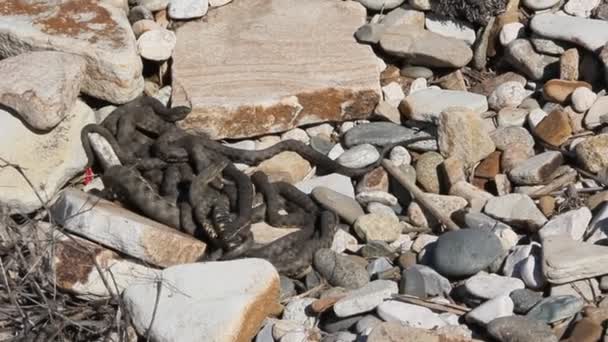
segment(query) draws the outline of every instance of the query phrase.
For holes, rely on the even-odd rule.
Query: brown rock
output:
[[[441,180],[445,182],[445,188],[449,190],[452,186],[460,181],[467,180],[464,171],[464,167],[462,161],[457,158],[451,157],[443,161],[440,167],[441,176]]]
[[[437,80],[439,86],[443,89],[456,90],[467,91],[467,86],[466,86],[464,78],[459,68],[457,70],[446,75]]]
[[[270,182],[283,181],[294,184],[304,179],[305,176],[311,171],[311,167],[310,163],[295,152],[285,151],[259,164],[256,170],[265,172],[268,175]]]
[[[501,159],[501,164],[502,172],[506,173],[510,171],[517,166],[526,160],[534,156],[534,152],[533,148],[526,144],[514,143],[515,144],[510,144],[508,148],[504,150]]]
[[[346,296],[346,294],[339,296],[335,296],[325,297],[317,300],[312,303],[311,304],[311,308],[313,312],[318,314],[324,312],[333,307],[334,304],[338,301]]]
[[[389,186],[389,178],[387,173],[383,167],[379,167],[374,169],[363,176],[361,180],[357,185],[357,192],[374,191],[379,191],[388,192]]]
[[[568,140],[568,138],[572,136],[572,130],[570,124],[570,118],[566,112],[558,109],[553,111],[538,124],[535,126],[534,131],[535,135],[548,144],[555,146],[559,146]]]
[[[608,134],[600,134],[589,138],[577,144],[575,149],[578,161],[580,162],[585,169],[591,172],[598,172],[605,167],[608,166]]]
[[[353,33],[365,22],[366,8],[355,2],[329,2],[322,0],[301,1],[295,0],[270,0],[265,2],[239,1],[216,9],[208,14],[205,21],[188,22],[176,30],[177,40],[172,66],[173,88],[172,100],[174,105],[191,105],[193,111],[179,124],[183,128],[206,133],[213,139],[245,137],[284,131],[300,125],[328,121],[340,121],[367,117],[372,113],[381,97],[377,58],[369,47],[356,42]],[[304,21],[301,13],[307,13]],[[310,63],[311,59],[320,62]]]
[[[397,262],[402,269],[405,269],[416,264],[417,264],[417,254],[411,251],[406,252],[400,255]]]
[[[586,130],[583,123],[584,122],[585,114],[576,112],[571,106],[568,106],[563,109],[566,113],[568,116],[573,135],[574,134],[582,132]]]
[[[499,86],[505,82],[514,81],[518,82],[525,86],[526,82],[526,78],[516,73],[512,72],[506,72],[495,77],[486,79],[480,83],[471,88],[470,91],[476,93],[488,96]]]
[[[444,158],[439,153],[433,152],[426,152],[419,157],[416,163],[416,174],[417,180],[425,191],[433,193],[440,193],[440,183],[439,179],[438,168],[443,162]]]
[[[600,205],[603,203],[608,201],[608,191],[601,191],[587,198],[586,204],[589,208],[589,209],[593,211],[594,210]]]
[[[545,99],[555,102],[559,103],[563,103],[567,101],[572,93],[576,88],[583,87],[592,88],[591,85],[586,82],[582,81],[572,81],[556,79],[553,79],[546,82],[543,89]]]
[[[500,165],[501,157],[502,153],[499,151],[495,151],[483,160],[480,163],[475,170],[475,177],[478,177],[488,179],[493,179],[500,171]]]
[[[567,339],[561,341],[568,342],[595,342],[600,341],[604,334],[604,329],[601,322],[597,322],[590,318],[583,318],[575,323],[574,327],[571,333]]]
[[[393,82],[395,82],[401,77],[400,70],[399,68],[393,65],[388,65],[380,74],[380,81],[382,86],[385,86]]]
[[[555,211],[556,205],[556,199],[552,196],[544,196],[539,199],[539,208],[543,214],[544,215],[548,218],[552,216]]]
[[[579,54],[577,48],[572,48],[567,50],[561,55],[560,60],[560,79],[564,80],[573,81],[578,80],[579,76]]]

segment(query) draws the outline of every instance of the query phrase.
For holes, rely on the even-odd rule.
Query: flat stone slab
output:
[[[543,272],[547,281],[554,284],[561,284],[579,280],[608,274],[608,247],[573,240],[569,235],[550,235],[542,238],[542,251]]]
[[[530,23],[532,31],[544,37],[554,39],[561,40],[573,43],[592,51],[596,51],[602,47],[608,42],[608,24],[605,20],[591,19],[553,14],[540,14],[533,17]]]
[[[320,0],[301,1],[295,0],[254,0],[236,2],[209,12],[206,22],[190,22],[177,29],[177,43],[173,59],[173,105],[192,105],[192,113],[179,124],[184,128],[208,134],[214,139],[246,137],[285,131],[297,126],[327,121],[336,121],[367,117],[372,113],[381,96],[377,58],[370,47],[356,42],[354,32],[365,23],[366,9],[357,2],[332,2]]]
[[[462,107],[471,111],[475,114],[481,114],[488,110],[488,104],[486,96],[474,93],[462,91],[437,89],[430,88],[415,92],[406,97],[401,103],[399,107],[402,114],[407,118],[413,120],[438,123],[441,112],[451,107]]]
[[[124,11],[104,1],[88,0],[42,1],[4,0],[0,6],[0,59],[31,51],[51,50],[72,53],[84,57],[87,63],[87,69],[82,86],[82,91],[92,96],[115,103],[121,104],[132,100],[143,91],[142,62],[136,51],[136,41],[128,20]]]
[[[207,246],[203,242],[169,227],[120,207],[108,201],[75,189],[65,189],[51,207],[51,213],[56,221],[70,231],[118,251],[148,263],[162,267],[197,261],[204,255]]]

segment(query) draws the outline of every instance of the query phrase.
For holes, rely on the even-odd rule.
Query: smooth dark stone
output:
[[[310,142],[310,146],[315,150],[323,154],[327,155],[329,152],[335,145],[334,143],[318,135],[311,137]]]
[[[544,298],[542,292],[537,292],[527,289],[517,289],[510,293],[510,297],[514,304],[514,312],[518,314],[524,315],[533,307]]]
[[[129,12],[128,18],[130,23],[132,24],[140,20],[146,19],[150,20],[154,20],[154,16],[150,10],[143,6],[134,6]]]
[[[327,317],[323,317],[322,322],[324,322],[322,326],[323,330],[329,333],[333,333],[341,331],[345,331],[350,329],[353,326],[361,319],[366,316],[364,314],[358,315],[353,316],[345,318],[339,318],[334,315],[331,312]]]
[[[568,318],[576,314],[583,308],[584,304],[583,300],[581,298],[570,295],[562,295],[558,296],[554,296],[548,297],[542,300],[527,313],[526,317],[551,323]]]
[[[435,270],[446,277],[453,277],[458,278],[475,274],[491,265],[503,252],[503,248],[499,239],[491,232],[479,229],[462,229],[460,230],[447,232],[440,236],[436,242],[433,250],[427,251],[433,255],[432,259]]]
[[[431,137],[431,134],[425,131],[416,130],[390,122],[370,122],[372,123],[361,124],[354,127],[347,131],[344,136],[344,142],[345,146],[350,147],[362,144],[370,144],[378,146],[382,146],[400,142],[419,137]],[[411,148],[418,146],[418,148],[436,150],[437,148],[437,142],[435,138],[411,144]]]
[[[338,286],[350,289],[357,289],[369,283],[369,276],[365,267],[355,261],[347,256],[338,254],[327,248],[321,249],[316,252],[313,259],[314,268],[333,286]]]
[[[487,330],[489,334],[501,342],[557,342],[558,338],[553,333],[551,328],[544,322],[520,316],[508,316],[494,319],[487,326]]]

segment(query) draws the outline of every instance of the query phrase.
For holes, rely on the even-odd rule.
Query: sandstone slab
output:
[[[284,131],[297,126],[327,121],[339,121],[366,117],[372,113],[381,97],[377,59],[370,47],[357,43],[353,34],[365,21],[365,7],[355,2],[299,1],[295,0],[279,1],[254,0],[237,2],[217,9],[208,14],[205,22],[189,22],[176,30],[177,43],[173,57],[173,104],[192,106],[192,113],[180,123],[183,128],[208,134],[215,139],[245,137]]]
[[[23,54],[5,59],[0,62],[0,72],[3,76],[0,82],[0,103],[12,109],[25,121],[35,129],[47,131],[58,124],[68,114],[75,102],[79,93],[85,69],[85,60],[79,56],[60,52],[42,51]]]
[[[56,221],[70,231],[118,251],[154,265],[165,267],[195,261],[201,258],[206,250],[206,246],[203,242],[169,227],[119,207],[110,202],[74,189],[66,189],[51,207],[51,212]]]
[[[12,56],[31,51],[50,50],[72,53],[84,57],[87,63],[86,72],[82,86],[82,91],[92,96],[115,103],[125,103],[132,100],[143,91],[142,62],[137,53],[135,38],[124,11],[108,3],[92,0],[72,0],[62,1],[57,5],[55,1],[43,2],[29,2],[18,0],[6,0],[0,6],[0,58]]]
[[[85,167],[87,160],[80,141],[80,132],[83,126],[94,122],[94,112],[83,102],[77,101],[64,120],[50,132],[43,134],[36,134],[26,127],[23,122],[11,114],[0,109],[0,126],[2,130],[0,148],[0,156],[7,162],[20,166],[29,180],[33,185],[33,189],[15,168],[7,167],[0,168],[0,202],[9,206],[11,213],[29,213],[43,206],[36,193],[40,194],[43,201],[49,201],[58,190]]]
[[[215,341],[220,342],[251,341],[267,316],[278,313],[280,288],[279,275],[274,267],[269,262],[259,259],[243,259],[231,261],[185,264],[164,269],[161,276],[162,282],[160,287],[155,281],[133,285],[126,289],[123,295],[124,302],[131,315],[133,324],[141,336],[149,335],[153,341]]]
[[[542,264],[543,273],[547,281],[554,284],[563,284],[577,280],[600,276],[608,274],[608,264],[606,259],[608,259],[608,247],[574,240],[569,235],[550,235],[542,238],[543,253],[542,258],[543,266]]]

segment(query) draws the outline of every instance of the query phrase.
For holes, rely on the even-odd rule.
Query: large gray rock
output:
[[[413,25],[405,24],[390,27],[385,31],[380,40],[380,45],[388,54],[403,58],[407,58],[408,62],[417,65],[436,67],[460,68],[468,64],[472,58],[472,51],[468,45],[464,41],[454,38],[447,37],[425,30]]]
[[[267,261],[260,259],[243,259],[230,261],[184,264],[164,269],[159,279],[161,286],[155,281],[148,280],[132,285],[123,292],[124,303],[130,314],[132,323],[141,336],[150,336],[153,341],[251,341],[258,331],[266,317],[272,314],[276,314],[279,307],[279,275],[274,267]]]
[[[58,124],[69,112],[75,104],[81,85],[85,70],[85,62],[84,58],[71,54],[49,51],[43,51],[23,54],[5,59],[0,61],[0,88],[0,103],[14,110],[21,118],[35,129],[47,131]]]
[[[366,9],[357,2],[330,2],[322,0],[301,1],[295,0],[256,0],[237,2],[215,9],[205,22],[200,21],[188,22],[176,30],[177,43],[173,57],[172,75],[173,79],[173,105],[190,105],[193,111],[180,123],[181,127],[209,134],[213,139],[255,136],[267,133],[285,131],[297,126],[319,122],[363,118],[371,114],[381,98],[378,61],[370,47],[358,43],[352,34],[365,23]]]
[[[21,120],[9,113],[0,109],[0,128],[2,132],[0,140],[0,156],[7,162],[17,165],[23,169],[26,176],[33,186],[33,189],[19,172],[10,166],[0,168],[0,187],[0,202],[9,206],[11,213],[29,213],[36,210],[44,205],[38,195],[42,196],[42,201],[49,201],[61,187],[83,170],[87,163],[87,159],[81,144],[80,135],[81,129],[87,124],[94,122],[94,112],[83,102],[77,101],[63,121],[50,132],[43,134],[34,133],[25,126]]]
[[[596,51],[602,47],[608,42],[608,22],[604,20],[582,18],[573,16],[545,13],[534,16],[530,23],[531,30],[540,35],[548,38],[570,42],[592,51]]]
[[[92,96],[115,103],[124,103],[133,99],[143,91],[142,62],[136,51],[135,38],[124,11],[104,2],[90,0],[62,2],[58,5],[56,1],[42,2],[26,2],[18,0],[5,0],[0,8],[0,58],[12,56],[31,51],[50,50],[66,52],[82,56],[87,62],[86,72],[82,86],[82,91]]]

